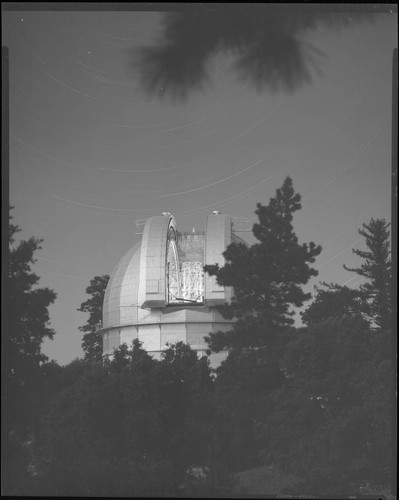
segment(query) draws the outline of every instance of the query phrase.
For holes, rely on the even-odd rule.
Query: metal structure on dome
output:
[[[202,262],[189,261],[183,263],[181,269],[181,294],[182,298],[191,302],[198,303],[203,303],[204,297],[204,275],[203,266]]]
[[[184,303],[197,304],[203,304],[204,296],[204,281],[203,262],[197,261],[186,260],[180,264],[177,245],[179,244],[176,230],[171,226],[168,231],[166,266],[166,283],[167,305],[186,304]],[[180,242],[184,240],[187,248],[187,240],[195,234],[195,230],[189,235],[180,234]],[[189,258],[185,252],[181,250],[181,254],[185,259]],[[193,246],[193,242],[191,242],[191,247]]]

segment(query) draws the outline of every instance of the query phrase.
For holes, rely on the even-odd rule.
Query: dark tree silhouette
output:
[[[125,343],[114,351],[113,359],[98,363],[82,361],[69,364],[68,383],[54,398],[43,419],[37,445],[38,475],[30,492],[35,496],[107,496],[111,497],[152,496],[175,496],[189,466],[204,463],[207,458],[214,404],[211,372],[206,358],[199,359],[189,346],[181,343],[170,346],[164,351],[160,361],[153,359],[141,346],[137,338],[130,349]]]
[[[341,318],[345,315],[361,314],[366,312],[366,308],[364,302],[365,297],[364,293],[359,290],[336,284],[330,284],[323,282],[324,288],[316,287],[317,293],[315,299],[312,303],[301,315],[303,322],[308,326],[328,319],[333,317],[337,318]]]
[[[359,229],[359,234],[363,236],[367,247],[367,251],[353,249],[353,253],[362,258],[363,262],[361,266],[357,268],[349,268],[344,265],[345,269],[367,279],[366,283],[361,285],[360,290],[364,293],[369,306],[369,315],[380,328],[387,329],[391,328],[391,268],[389,223],[384,219],[374,219],[372,218],[368,224],[364,223],[362,225],[363,229]]]
[[[19,363],[31,362],[37,365],[48,358],[41,351],[41,344],[46,337],[53,339],[54,331],[48,326],[49,320],[48,306],[55,301],[56,295],[53,291],[47,288],[35,288],[40,279],[30,268],[35,262],[34,253],[41,248],[42,240],[34,237],[21,241],[15,246],[15,234],[21,230],[17,225],[9,224],[9,241],[10,249],[9,254],[8,285],[7,332],[6,343],[8,376],[19,377]]]
[[[307,492],[340,497],[344,494],[359,494],[359,488],[364,480],[379,488],[374,494],[381,495],[381,491],[389,486],[389,475],[393,472],[390,451],[393,442],[392,435],[392,371],[390,333],[386,331],[371,332],[369,323],[358,316],[347,315],[340,318],[332,317],[312,325],[298,333],[297,338],[288,346],[284,358],[288,381],[282,391],[275,393],[275,411],[264,422],[259,434],[263,439],[265,463],[277,463],[304,478],[312,489]]]
[[[317,271],[309,265],[314,263],[322,248],[312,243],[299,244],[292,223],[294,213],[301,208],[300,195],[294,191],[291,178],[287,177],[267,206],[258,203],[256,213],[260,221],[253,226],[253,233],[259,242],[249,247],[243,243],[231,243],[223,254],[226,261],[225,266],[211,265],[203,267],[208,274],[215,277],[221,286],[233,286],[234,294],[231,303],[218,307],[225,318],[237,318],[232,332],[215,332],[207,338],[210,348],[215,352],[228,348],[257,347],[266,345],[272,337],[280,333],[294,323],[292,307],[300,307],[312,295],[304,293],[302,286],[313,276],[317,276]]]
[[[139,49],[134,65],[139,67],[143,85],[150,95],[162,96],[168,95],[174,98],[185,98],[188,92],[194,89],[201,89],[211,80],[207,65],[211,57],[219,53],[223,53],[234,56],[234,67],[240,80],[252,83],[257,89],[282,90],[292,91],[312,81],[312,74],[319,69],[319,62],[324,54],[306,40],[306,35],[321,27],[337,29],[350,26],[354,23],[367,19],[374,20],[373,7],[348,5],[294,4],[200,4],[176,6],[177,12],[165,14],[163,35],[155,46],[143,47]]]
[[[37,286],[40,279],[31,269],[36,261],[33,254],[41,248],[42,240],[34,237],[16,242],[15,236],[20,230],[17,225],[9,224],[9,233],[8,272],[6,306],[6,327],[3,334],[4,388],[3,398],[4,408],[2,426],[4,441],[4,456],[3,493],[14,495],[18,486],[27,476],[27,469],[30,460],[29,447],[38,415],[41,410],[40,394],[43,383],[42,368],[47,358],[40,350],[45,338],[53,338],[54,332],[49,326],[49,314],[48,307],[54,302],[56,295],[54,291],[48,288],[41,288]]]
[[[280,368],[280,358],[266,348],[261,350],[233,350],[227,358],[218,369],[215,384],[217,411],[214,423],[213,448],[213,461],[212,468],[224,466],[231,472],[237,472],[261,465],[258,459],[259,448],[256,437],[256,427],[272,410],[270,395],[276,390],[280,390],[286,379]]]
[[[102,320],[102,311],[104,295],[109,279],[109,275],[103,275],[99,276],[95,276],[90,282],[90,284],[86,289],[86,293],[91,296],[86,301],[82,303],[78,311],[90,313],[87,323],[79,328],[80,331],[84,332],[82,344],[85,359],[92,361],[101,361],[103,348],[102,343],[102,336],[97,332],[98,326]]]

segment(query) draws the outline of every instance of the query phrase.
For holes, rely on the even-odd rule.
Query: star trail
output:
[[[230,57],[219,54],[209,67],[210,85],[200,92],[194,92],[185,102],[148,98],[141,86],[138,71],[131,63],[134,50],[157,40],[163,15],[156,12],[61,12],[3,11],[3,42],[10,50],[10,199],[15,223],[22,227],[21,237],[35,236],[44,239],[35,270],[41,278],[40,285],[52,288],[59,294],[56,303],[50,308],[51,325],[57,332],[53,341],[45,343],[44,353],[64,364],[81,355],[81,336],[76,328],[85,323],[85,316],[76,310],[85,298],[85,288],[93,276],[110,273],[117,260],[138,241],[134,220],[168,212],[175,214],[179,227],[188,231],[194,226],[200,230],[205,214],[214,210],[253,221],[257,201],[266,205],[286,176],[292,176],[294,187],[302,196],[302,209],[293,221],[300,241],[313,241],[324,248],[315,265],[320,275],[309,284],[309,291],[321,280],[356,287],[362,282],[341,267],[357,265],[351,249],[359,245],[358,228],[371,217],[390,219],[392,49],[397,45],[396,16],[382,13],[374,23],[355,26],[338,34],[320,30],[308,41],[325,53],[323,71],[312,84],[294,93],[258,91],[247,82],[235,81]]]

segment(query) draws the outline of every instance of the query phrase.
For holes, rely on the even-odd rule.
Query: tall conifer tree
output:
[[[83,332],[82,346],[84,353],[85,360],[96,361],[101,361],[103,349],[101,336],[98,332],[98,326],[102,320],[102,311],[104,295],[109,279],[109,275],[102,275],[100,276],[96,276],[90,281],[90,285],[86,289],[86,293],[91,296],[86,301],[82,303],[78,311],[84,312],[88,312],[90,315],[87,323],[78,329]]]
[[[32,237],[15,244],[15,234],[21,230],[17,225],[9,224],[9,233],[8,278],[7,330],[6,345],[8,376],[19,377],[19,367],[28,363],[37,366],[48,358],[41,352],[41,345],[46,337],[52,339],[55,332],[49,326],[49,316],[48,307],[56,298],[55,292],[47,288],[36,288],[40,278],[32,271],[31,267],[37,261],[34,257],[35,252],[41,248],[42,239]]]
[[[302,321],[308,326],[319,323],[332,317],[341,318],[346,315],[353,315],[357,314],[363,316],[367,308],[364,302],[365,295],[361,290],[349,288],[349,287],[336,284],[330,284],[322,281],[321,286],[315,286],[316,294],[315,299],[305,311],[301,313]]]
[[[354,272],[363,277],[367,280],[360,288],[367,300],[369,315],[379,328],[385,329],[389,329],[391,325],[391,270],[390,243],[389,241],[390,233],[388,229],[389,223],[384,219],[374,219],[372,218],[368,224],[364,223],[362,225],[363,229],[359,229],[359,234],[363,236],[367,247],[366,252],[358,249],[353,249],[353,253],[362,258],[363,262],[360,267],[354,268],[349,268],[344,265],[345,269],[351,272]]]
[[[220,268],[218,264],[205,266],[205,270],[209,275],[214,276],[220,285],[233,287],[234,296],[230,304],[223,305],[219,309],[226,318],[237,318],[232,332],[216,332],[207,338],[211,350],[216,352],[228,348],[259,347],[265,345],[271,337],[293,324],[293,307],[299,307],[311,297],[301,289],[311,277],[317,275],[317,271],[309,266],[321,252],[321,247],[311,243],[300,244],[292,226],[293,214],[301,208],[300,195],[294,191],[291,178],[287,177],[267,206],[258,203],[256,213],[260,221],[253,226],[253,234],[260,241],[252,246],[234,242],[229,245],[224,253],[225,265]]]
[[[30,452],[29,447],[41,408],[42,401],[39,396],[43,385],[42,367],[48,358],[42,352],[41,347],[46,338],[52,339],[55,332],[49,325],[49,306],[56,300],[56,293],[49,288],[37,287],[40,279],[32,269],[36,261],[35,252],[41,248],[42,240],[34,237],[16,242],[16,235],[20,230],[19,226],[9,223],[9,241],[7,295],[5,299],[5,325],[2,344],[4,385],[3,401],[4,407],[2,426],[4,445],[3,451],[4,455],[3,491],[8,495],[18,494],[17,488],[27,477],[27,469],[30,462]]]

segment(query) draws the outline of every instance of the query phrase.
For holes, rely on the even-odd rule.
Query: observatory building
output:
[[[135,338],[139,339],[145,349],[157,358],[166,345],[181,341],[187,343],[200,354],[204,354],[207,347],[204,336],[219,330],[226,331],[231,329],[232,321],[224,319],[214,307],[229,301],[232,295],[231,288],[218,285],[215,278],[204,273],[203,266],[210,264],[224,265],[223,252],[232,241],[243,241],[232,231],[232,218],[216,211],[206,217],[205,231],[179,232],[173,215],[167,213],[146,219],[141,241],[127,252],[113,270],[105,293],[103,307],[103,320],[100,332],[103,338],[103,355],[112,355],[114,349],[124,343],[130,345]],[[211,365],[218,365],[227,353],[211,354]]]

